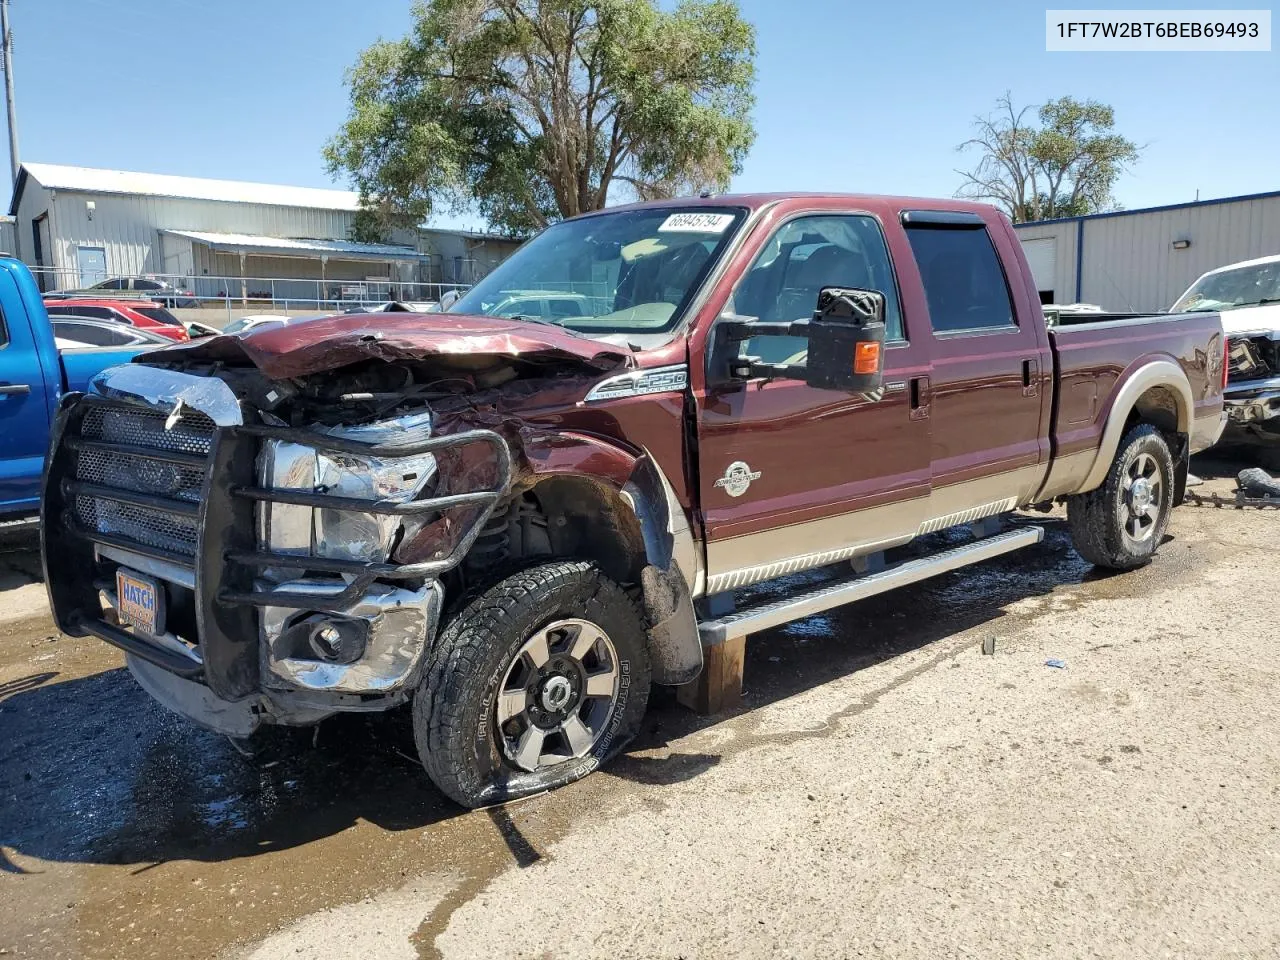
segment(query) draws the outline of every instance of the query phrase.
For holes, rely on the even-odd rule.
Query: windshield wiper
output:
[[[508,315],[505,319],[560,327],[561,324],[540,316],[524,315]]]
[[[1258,306],[1274,303],[1280,303],[1280,297],[1267,297],[1256,301],[1251,301],[1233,304],[1231,308],[1236,308]]]

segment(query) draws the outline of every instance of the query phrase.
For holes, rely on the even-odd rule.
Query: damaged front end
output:
[[[1280,441],[1280,331],[1230,336],[1228,342],[1228,381],[1224,394],[1224,404],[1228,419],[1228,439],[1275,442]]]
[[[343,339],[342,370],[292,368],[281,378],[264,375],[265,363],[237,363],[234,338],[218,338],[202,350],[164,351],[99,375],[86,395],[71,395],[63,404],[46,470],[42,529],[46,580],[58,628],[69,634],[95,636],[120,648],[141,685],[167,706],[221,732],[244,737],[262,723],[306,724],[343,710],[380,710],[404,701],[417,683],[444,604],[442,578],[459,565],[514,482],[513,445],[500,424],[470,425],[467,415],[487,386],[527,375],[520,353],[440,357],[421,349],[414,361],[359,355],[360,346]],[[562,373],[582,359],[549,357],[544,347],[538,372]],[[387,339],[368,341],[383,350]]]

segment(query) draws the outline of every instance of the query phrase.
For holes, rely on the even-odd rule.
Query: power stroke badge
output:
[[[716,480],[714,485],[724,489],[729,496],[736,498],[746,493],[752,481],[759,479],[761,475],[761,471],[752,471],[749,465],[742,461],[735,461],[729,465],[722,477]]]

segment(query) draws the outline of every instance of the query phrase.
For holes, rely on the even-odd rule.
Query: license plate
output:
[[[164,594],[155,579],[120,567],[116,573],[117,595],[117,612],[120,620],[150,635],[159,635],[163,629],[163,604]]]

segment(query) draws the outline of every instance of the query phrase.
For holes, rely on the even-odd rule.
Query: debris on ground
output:
[[[1189,492],[1185,494],[1185,501],[1193,506],[1232,507],[1239,509],[1250,507],[1262,509],[1269,508],[1280,509],[1280,481],[1274,478],[1264,470],[1255,467],[1240,471],[1237,477],[1237,487],[1233,497],[1225,497],[1215,493],[1205,496]]]
[[[1068,666],[1065,660],[1055,658],[1051,658],[1045,661],[1045,665],[1048,667],[1058,669],[1064,669]]]

